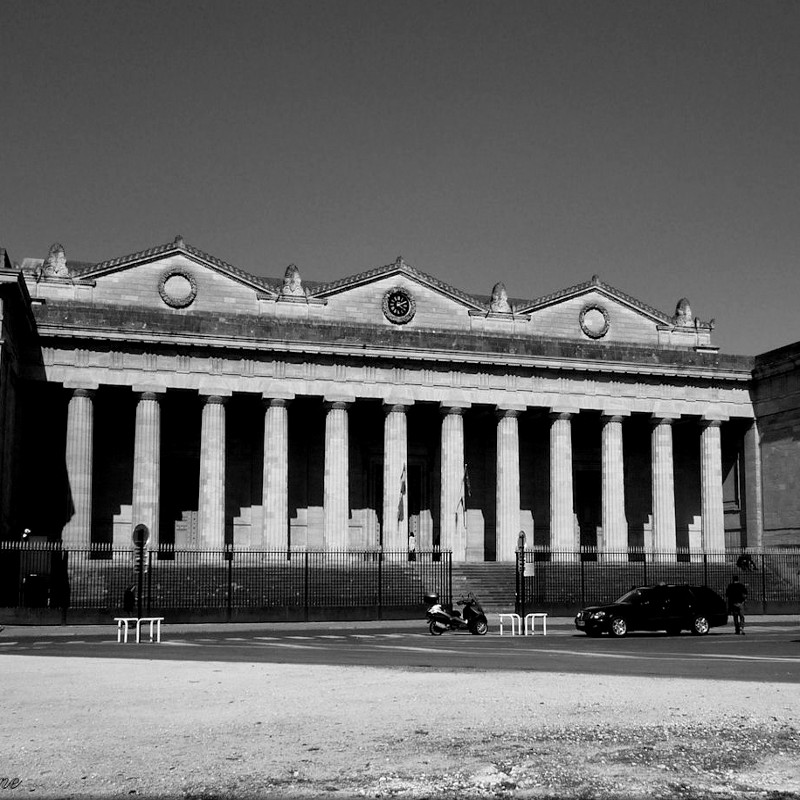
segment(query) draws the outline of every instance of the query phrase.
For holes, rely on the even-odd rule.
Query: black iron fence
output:
[[[338,610],[375,616],[410,607],[421,608],[423,593],[433,590],[449,600],[451,557],[450,552],[328,551],[180,550],[169,548],[145,550],[141,576],[137,568],[137,551],[97,545],[87,549],[64,549],[60,543],[0,542],[0,607],[119,612],[133,609],[132,602],[150,614],[185,611],[184,617],[210,613],[222,619],[265,612],[264,617],[308,619]]]
[[[584,548],[579,552],[563,552],[540,549],[529,549],[517,552],[517,605],[523,609],[573,612],[581,607],[612,602],[634,586],[661,583],[684,583],[708,586],[722,595],[735,573],[748,590],[748,608],[755,613],[781,613],[795,611],[800,607],[800,548],[782,548],[701,553],[685,551],[657,552],[638,550],[619,552],[600,552],[591,548]]]
[[[139,595],[135,550],[99,545],[84,549],[64,549],[60,543],[0,542],[0,604],[7,619],[11,609],[48,618],[99,619],[123,613],[132,596],[147,614],[169,614],[172,619],[301,619],[398,617],[420,612],[424,593],[437,592],[445,603],[452,602],[452,563],[449,551],[328,551],[176,550],[168,548],[145,550]],[[710,586],[722,595],[734,572],[748,589],[750,612],[783,613],[800,610],[800,547],[709,553],[631,551],[607,553],[586,549],[576,553],[532,548],[518,553],[516,589],[508,587],[508,606],[570,614],[583,606],[611,602],[635,585],[659,583],[686,583]]]

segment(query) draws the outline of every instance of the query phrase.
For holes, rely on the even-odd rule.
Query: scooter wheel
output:
[[[473,625],[471,629],[471,633],[475,635],[485,635],[488,631],[488,625],[487,621],[483,620],[477,620]]]
[[[432,621],[429,625],[430,634],[434,636],[438,636],[443,633],[443,629],[437,625],[436,621]]]

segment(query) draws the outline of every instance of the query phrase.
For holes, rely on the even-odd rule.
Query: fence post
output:
[[[766,614],[766,572],[765,568],[766,562],[766,555],[762,550],[761,557],[761,583],[762,605],[762,614]]]
[[[232,588],[233,550],[232,544],[225,544],[225,557],[228,566],[227,573],[227,598],[226,617],[228,622],[230,622],[232,617]]]
[[[579,553],[580,575],[580,583],[581,603],[581,607],[586,606],[585,597],[585,584],[584,565],[584,561],[582,557],[582,553]]]
[[[703,554],[703,566],[704,586],[708,586],[708,565],[707,554],[705,551]]]
[[[449,551],[447,555],[448,584],[448,601],[452,606],[453,600],[452,577],[452,569],[453,565],[452,556],[452,551]]]
[[[152,584],[152,563],[153,551],[148,548],[148,560],[147,583],[147,610],[148,616],[151,615]]]
[[[304,620],[309,621],[309,553],[307,548],[304,554]]]
[[[382,598],[383,580],[383,574],[382,570],[383,558],[383,551],[381,547],[378,552],[377,581],[377,615],[379,620],[382,620],[383,597]]]
[[[645,548],[643,551],[643,585],[647,585],[648,581],[647,576],[647,551]]]

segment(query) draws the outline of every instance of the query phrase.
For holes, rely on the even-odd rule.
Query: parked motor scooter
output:
[[[463,612],[441,605],[439,595],[431,592],[423,597],[427,607],[426,617],[429,621],[429,630],[432,635],[440,635],[447,630],[467,630],[474,635],[485,635],[488,630],[488,622],[481,606],[474,594],[470,592],[467,596],[458,601],[457,605],[463,606]]]

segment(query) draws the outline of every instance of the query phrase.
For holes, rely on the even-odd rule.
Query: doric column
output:
[[[747,541],[748,547],[759,549],[763,547],[763,521],[762,486],[760,435],[757,423],[754,419],[744,435],[744,451],[743,455],[744,465],[744,489]]]
[[[551,423],[550,432],[550,504],[551,550],[564,554],[567,559],[578,552],[579,544],[575,529],[574,516],[572,448],[571,431],[572,412],[553,412],[550,416]]]
[[[496,469],[496,561],[514,561],[520,528],[520,476],[518,420],[519,410],[499,408],[497,412]]]
[[[325,548],[329,550],[345,550],[348,543],[349,505],[349,477],[348,463],[349,451],[347,402],[334,401],[326,403],[325,449],[324,462],[324,518],[323,527]]]
[[[465,487],[464,482],[465,465],[464,458],[464,439],[463,408],[442,406],[441,442],[440,517],[440,546],[442,550],[452,550],[454,561],[464,561],[466,557]]]
[[[672,419],[663,417],[653,417],[651,438],[652,478],[652,510],[653,552],[660,554],[674,554],[676,550],[676,529],[673,452]]]
[[[602,483],[602,508],[603,550],[608,553],[620,554],[627,553],[628,543],[628,530],[625,511],[624,469],[622,424],[624,417],[618,414],[605,414],[601,417],[602,425],[601,441]]]
[[[407,437],[406,404],[395,403],[385,405],[384,446],[384,470],[382,544],[385,550],[405,551],[408,546],[408,508]]]
[[[132,527],[143,523],[150,530],[150,546],[157,547],[159,539],[160,461],[161,450],[160,443],[160,396],[153,392],[142,392],[139,396],[135,415]],[[126,543],[130,547],[130,537]]]
[[[265,397],[262,501],[264,522],[262,537],[262,546],[268,550],[278,550],[285,549],[289,546],[288,529],[288,399]]]
[[[79,388],[74,390],[68,406],[66,445],[66,466],[73,514],[62,530],[62,541],[65,546],[76,548],[89,548],[91,540],[92,498],[93,442],[93,390]]]
[[[722,484],[721,420],[702,420],[701,425],[701,503],[703,552],[707,553],[724,554],[725,548],[724,513]]]
[[[225,542],[225,449],[226,445],[225,430],[225,406],[226,398],[215,395],[206,398],[202,411],[201,432],[199,501],[198,526],[200,546],[207,549],[223,549]]]

